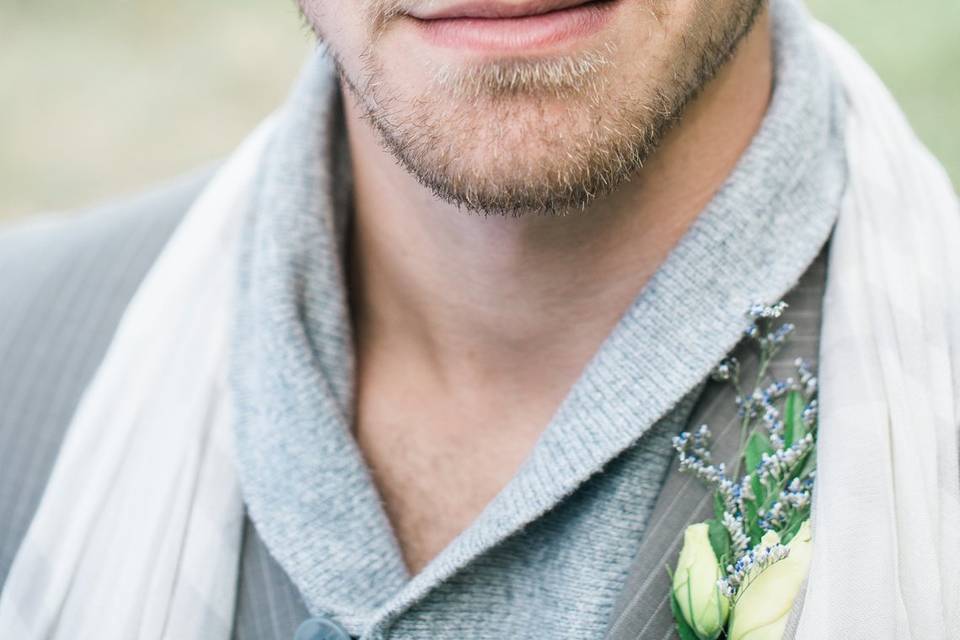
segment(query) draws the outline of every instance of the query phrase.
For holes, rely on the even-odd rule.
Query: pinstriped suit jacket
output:
[[[103,356],[122,311],[172,231],[208,179],[210,170],[195,173],[152,193],[101,209],[60,218],[50,217],[6,230],[0,229],[0,581],[2,585],[43,492],[65,430],[83,390]],[[710,516],[709,498],[698,483],[672,468],[613,615],[606,640],[660,639],[674,637],[666,594],[669,587],[665,567],[675,558],[681,533],[686,524]],[[239,640],[291,639],[297,626],[309,615],[294,586],[268,553],[248,520],[245,529],[234,637]],[[772,366],[773,372],[785,376],[796,355],[816,363],[824,279],[824,258],[821,254],[789,296],[789,320],[798,326],[794,337]],[[690,423],[696,425],[707,421],[718,435],[717,449],[731,453],[735,450],[733,397],[728,387],[709,382],[698,401]],[[736,351],[747,370],[756,362],[752,353],[742,345]]]

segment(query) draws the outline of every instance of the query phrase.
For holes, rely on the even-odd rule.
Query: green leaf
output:
[[[760,463],[762,459],[763,454],[769,454],[773,453],[774,449],[767,436],[758,431],[752,434],[747,443],[744,454],[744,458],[747,473],[753,474]]]
[[[789,447],[795,442],[801,439],[806,435],[807,429],[803,419],[804,400],[802,394],[799,390],[793,390],[787,393],[784,409],[784,441],[786,446]]]
[[[807,477],[816,470],[816,449],[814,448],[809,451],[806,455],[803,463],[800,467],[800,470],[796,476],[802,479]]]
[[[683,617],[681,610],[677,601],[675,593],[671,589],[671,608],[676,625],[678,634],[681,640],[700,640],[695,632]]]
[[[716,519],[722,521],[724,512],[725,512],[726,508],[723,498],[718,490],[714,495],[714,507],[715,515]]]
[[[758,524],[758,510],[755,504],[751,501],[744,501],[744,528],[751,541],[751,545],[755,545],[759,543],[763,533]]]
[[[724,562],[725,558],[729,558],[731,544],[731,540],[728,532],[721,522],[715,519],[707,520],[708,528],[708,534],[711,546],[718,561],[722,566]]]
[[[791,540],[795,537],[803,523],[809,518],[809,507],[799,510],[793,513],[790,521],[784,531],[780,533],[781,543],[784,544],[789,544]]]
[[[751,475],[751,486],[756,498],[754,502],[757,504],[764,504],[768,497],[766,487],[756,475]]]
[[[816,450],[812,449],[805,454],[792,465],[791,470],[787,476],[784,486],[788,485],[793,479],[798,478],[802,481],[808,478],[816,469]]]

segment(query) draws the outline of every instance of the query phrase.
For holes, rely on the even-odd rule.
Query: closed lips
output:
[[[519,4],[496,2],[468,2],[426,11],[416,10],[410,12],[409,16],[422,20],[433,20],[467,18],[496,19],[519,18],[540,15],[587,5],[604,4],[610,0],[556,0],[552,2],[531,2]]]
[[[427,41],[447,49],[471,50],[492,53],[544,52],[593,34],[609,22],[615,7],[620,4],[618,0],[560,0],[529,2],[523,4],[474,0],[470,2],[418,11],[409,14]]]

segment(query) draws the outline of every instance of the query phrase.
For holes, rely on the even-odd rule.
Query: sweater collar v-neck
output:
[[[775,84],[772,100],[760,128],[729,178],[637,297],[589,362],[516,475],[471,525],[416,576],[410,577],[372,480],[352,435],[354,365],[344,266],[350,183],[338,89],[331,62],[320,53],[306,69],[281,115],[281,124],[264,163],[258,193],[245,230],[232,370],[237,410],[238,465],[245,502],[264,542],[301,592],[310,610],[334,614],[354,633],[407,606],[481,554],[554,507],[639,438],[704,379],[713,366],[737,344],[743,330],[745,309],[757,301],[777,301],[794,285],[825,243],[836,217],[845,180],[841,102],[831,70],[812,40],[805,11],[792,0],[772,2],[775,54]]]

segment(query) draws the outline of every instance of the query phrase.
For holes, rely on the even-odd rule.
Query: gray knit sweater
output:
[[[260,194],[247,221],[232,372],[237,401],[239,466],[244,497],[260,537],[299,590],[311,612],[331,615],[353,635],[365,638],[549,638],[559,640],[601,637],[635,549],[642,539],[671,457],[669,439],[684,425],[693,394],[713,366],[738,342],[750,303],[781,299],[820,252],[835,219],[843,186],[842,106],[830,70],[812,42],[806,12],[793,0],[774,0],[775,92],[763,125],[726,183],[608,336],[562,403],[519,472],[474,522],[417,576],[409,576],[369,472],[351,435],[353,360],[343,260],[349,213],[342,116],[331,63],[320,56],[306,69],[286,107],[260,176]]]

